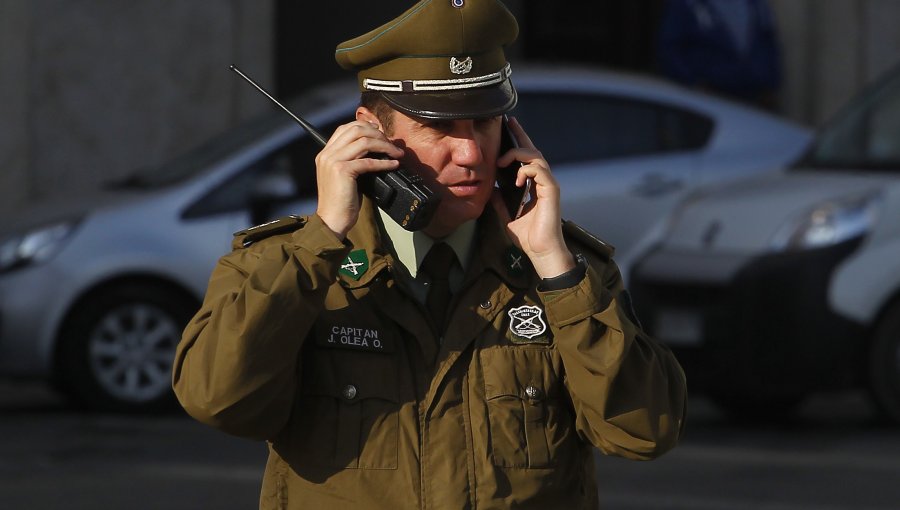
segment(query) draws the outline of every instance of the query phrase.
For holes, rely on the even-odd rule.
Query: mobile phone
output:
[[[529,200],[532,183],[532,179],[528,179],[523,187],[516,187],[516,179],[518,170],[523,164],[515,160],[511,165],[497,169],[496,183],[511,220],[515,220],[520,217],[526,204]],[[520,147],[508,124],[508,118],[505,114],[502,119],[500,149],[497,157],[504,155],[510,149]]]
[[[436,210],[441,197],[434,194],[423,182],[421,177],[402,168],[390,171],[366,173],[358,179],[358,185],[361,192],[369,197],[397,223],[406,230],[413,231],[423,229],[428,225]],[[230,68],[288,114],[322,146],[326,145],[326,140],[318,130],[301,117],[293,113],[251,78],[232,65]],[[384,159],[384,155],[373,154],[369,156]]]

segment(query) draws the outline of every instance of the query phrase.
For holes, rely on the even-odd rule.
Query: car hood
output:
[[[792,170],[776,174],[768,174],[731,183],[724,186],[707,188],[690,196],[673,216],[670,227],[663,242],[667,249],[678,251],[703,251],[709,253],[753,253],[768,250],[778,230],[790,221],[808,213],[823,202],[874,192],[888,185],[899,185],[900,181],[895,174],[853,174],[846,172],[811,170]]]
[[[13,213],[5,216],[0,221],[0,236],[23,232],[30,229],[64,221],[80,220],[91,213],[104,209],[112,208],[125,203],[132,203],[148,194],[140,191],[112,190],[101,190],[70,197],[56,197],[48,199],[39,200],[17,210]]]

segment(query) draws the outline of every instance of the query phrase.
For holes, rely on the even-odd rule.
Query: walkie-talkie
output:
[[[392,171],[364,173],[357,181],[360,190],[369,197],[397,223],[405,229],[411,231],[423,229],[428,225],[439,203],[439,197],[423,184],[422,178],[401,168]],[[323,147],[328,141],[321,135],[319,131],[301,117],[292,112],[252,79],[232,65],[231,69],[287,113]]]

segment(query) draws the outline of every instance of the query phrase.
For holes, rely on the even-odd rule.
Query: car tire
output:
[[[889,306],[876,326],[872,344],[869,355],[869,379],[870,391],[877,406],[885,418],[896,424],[900,424],[900,300]]]
[[[191,299],[162,285],[142,283],[124,283],[108,287],[88,297],[74,309],[60,334],[57,386],[77,403],[91,410],[118,412],[155,412],[174,407],[174,397],[171,387],[171,373],[175,350],[184,327],[192,315],[196,306]]]

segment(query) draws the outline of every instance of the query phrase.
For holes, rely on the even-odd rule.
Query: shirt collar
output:
[[[437,242],[446,242],[454,251],[463,271],[466,271],[472,248],[476,230],[476,220],[471,220],[461,225],[451,234],[441,239],[434,239],[420,231],[411,232],[404,229],[379,208],[378,211],[381,217],[386,235],[390,238],[397,256],[397,260],[405,267],[411,276],[415,278],[421,264],[431,247]]]

